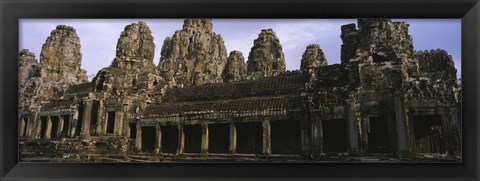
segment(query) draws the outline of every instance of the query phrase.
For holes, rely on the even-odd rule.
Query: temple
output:
[[[242,52],[236,51],[227,54],[222,37],[212,31],[213,25],[211,19],[186,19],[183,28],[164,40],[159,65],[155,66],[153,58],[155,47],[150,29],[143,21],[126,26],[118,41],[116,54],[110,66],[99,71],[90,82],[81,66],[80,40],[72,27],[58,26],[43,45],[39,64],[35,59],[35,55],[23,49],[19,54],[19,117],[20,161],[47,161],[54,160],[110,162],[177,161],[215,161],[322,160],[349,159],[372,157],[401,158],[414,161],[416,157],[429,160],[425,155],[436,155],[446,160],[460,161],[461,154],[461,86],[457,79],[452,57],[444,50],[415,51],[406,22],[393,22],[389,19],[358,19],[358,23],[341,26],[341,63],[330,65],[319,45],[313,44],[306,47],[299,70],[287,71],[280,41],[272,29],[265,29],[260,32],[245,62]]]

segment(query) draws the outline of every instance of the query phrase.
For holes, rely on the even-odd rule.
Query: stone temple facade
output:
[[[34,54],[22,49],[19,54],[19,121],[20,155],[22,161],[102,161],[111,162],[237,160],[334,160],[373,157],[413,159],[427,155],[459,160],[461,156],[461,90],[452,58],[445,50],[415,51],[405,22],[393,22],[389,19],[359,19],[358,23],[341,26],[341,63],[329,65],[320,45],[307,45],[299,70],[287,71],[280,41],[272,29],[261,30],[246,60],[240,51],[227,52],[221,35],[214,33],[211,19],[187,19],[182,29],[164,40],[159,65],[155,66],[153,58],[155,48],[152,33],[143,21],[126,26],[118,40],[116,56],[110,66],[99,71],[92,81],[88,81],[81,65],[80,39],[72,27],[60,25],[50,35],[43,46],[39,63]]]

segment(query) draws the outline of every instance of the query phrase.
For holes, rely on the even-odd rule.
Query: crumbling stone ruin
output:
[[[228,56],[221,36],[212,32],[213,25],[211,19],[186,19],[182,29],[164,40],[159,66],[155,67],[153,57],[155,48],[152,33],[147,25],[141,22],[128,25],[118,39],[116,56],[110,66],[99,71],[89,83],[81,66],[80,40],[72,27],[58,26],[44,44],[39,63],[35,60],[35,55],[25,50],[19,52],[19,129],[21,161],[157,162],[168,161],[301,161],[305,160],[324,161],[361,161],[365,158],[371,159],[419,161],[439,159],[446,161],[459,161],[461,157],[461,130],[460,117],[461,87],[457,84],[456,70],[451,56],[445,50],[415,51],[408,30],[408,24],[387,19],[359,19],[357,24],[349,24],[341,27],[342,34],[341,63],[329,65],[319,45],[308,45],[301,59],[300,71],[285,71],[285,61],[279,39],[271,29],[263,30],[255,41],[246,63],[241,52],[233,50]]]

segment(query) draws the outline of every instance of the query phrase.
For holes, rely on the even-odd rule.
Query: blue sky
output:
[[[101,69],[110,65],[115,56],[116,44],[121,33],[126,25],[140,21],[146,22],[152,31],[156,48],[155,52],[154,63],[158,65],[163,40],[168,36],[172,36],[175,31],[181,29],[183,24],[183,19],[21,19],[19,25],[20,34],[19,49],[28,49],[36,54],[37,61],[40,55],[41,47],[50,33],[56,26],[61,24],[74,27],[80,38],[82,55],[82,68],[87,70],[87,75],[95,74]],[[345,24],[356,23],[356,19],[213,19],[213,31],[222,36],[228,52],[238,50],[242,52],[246,60],[254,39],[262,29],[271,28],[276,32],[284,51],[288,70],[299,69],[301,56],[308,44],[319,44],[325,54],[329,64],[340,63],[340,48],[341,44],[340,27]],[[460,78],[461,56],[461,19],[395,19],[392,21],[404,21],[410,24],[409,31],[413,38],[414,50],[444,49],[453,57],[457,70],[457,77]]]

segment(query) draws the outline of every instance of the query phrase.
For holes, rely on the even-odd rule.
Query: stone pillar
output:
[[[399,155],[405,154],[409,154],[409,146],[407,134],[406,119],[406,114],[404,102],[404,94],[401,92],[396,92],[394,98],[395,119],[396,130],[397,134],[398,141],[397,139],[398,147],[398,151]]]
[[[136,126],[137,132],[136,130],[136,135],[135,146],[137,151],[141,151],[142,147],[142,132],[140,123],[137,120]]]
[[[24,119],[23,116],[19,115],[18,119],[19,123],[19,127],[17,128],[19,128],[18,133],[19,133],[19,137],[23,137],[25,133],[24,132],[24,131],[26,124]]]
[[[155,148],[155,152],[157,153],[161,153],[162,147],[161,149],[162,135],[161,128],[159,124],[156,124],[156,133]]]
[[[25,137],[28,138],[32,138],[32,136],[34,136],[32,132],[32,131],[34,128],[35,122],[35,118],[36,120],[35,116],[30,115],[29,118],[27,125],[26,133]]]
[[[352,154],[356,154],[359,152],[358,141],[358,137],[357,120],[355,104],[355,102],[354,98],[351,98],[347,100],[346,112],[347,126],[349,146],[349,153]]]
[[[306,115],[304,116],[295,117],[294,119],[298,119],[301,125],[301,148],[302,154],[306,156],[310,156],[312,153],[312,124],[311,120],[309,116]]]
[[[38,114],[39,113],[33,113],[33,117],[28,126],[29,126],[29,130],[27,130],[28,138],[37,138],[39,134],[40,129],[39,131],[38,127],[40,124],[40,118]]]
[[[70,123],[69,130],[70,136],[73,137],[77,134],[75,133],[81,130],[76,130],[76,125],[78,124],[79,110],[78,111],[79,106],[76,102],[73,107],[71,109]]]
[[[52,123],[51,116],[47,116],[47,125],[44,137],[47,139],[50,139],[51,137]]]
[[[64,121],[64,117],[59,115],[58,118],[59,121],[58,124],[56,133],[57,137],[60,137],[63,130],[63,125],[65,124]]]
[[[109,115],[107,111],[106,111],[104,116],[104,120],[102,124],[102,134],[106,134],[107,132],[108,123]]]
[[[123,130],[123,113],[120,109],[120,111],[116,111],[115,113],[114,134],[118,136],[122,136]]]
[[[105,120],[104,121],[105,115],[105,108],[103,104],[103,101],[100,100],[99,102],[97,118],[97,124],[96,131],[95,129],[96,134],[101,136],[102,135],[105,133],[102,128],[103,124]]]
[[[41,116],[37,116],[36,126],[35,135],[34,133],[35,137],[35,138],[39,138],[41,137],[40,133],[41,135]]]
[[[32,123],[31,122],[31,117],[29,116],[25,122],[25,126],[23,130],[23,137],[29,137],[30,135],[29,131]]]
[[[204,123],[200,126],[202,126],[202,138],[201,147],[201,151],[203,154],[207,154],[209,150],[209,135],[208,124]]]
[[[407,135],[409,143],[409,148],[410,153],[415,152],[416,147],[415,142],[415,136],[414,127],[408,125],[413,125],[414,117],[413,113],[410,111],[405,115],[407,116],[407,120],[406,120],[408,124],[407,125]]]
[[[77,121],[78,117],[74,116],[79,114],[77,113],[79,112],[74,111],[69,117],[69,121],[68,134],[69,137],[73,137],[75,134],[75,125]]]
[[[237,136],[236,127],[234,123],[230,123],[230,145],[229,150],[231,154],[236,154],[237,146]]]
[[[30,135],[30,131],[32,122],[32,118],[31,115],[29,115],[26,122],[26,129],[24,129],[24,137],[28,138]]]
[[[313,156],[317,156],[323,153],[323,135],[322,122],[318,116],[312,116],[311,124],[312,124],[311,128],[312,134],[312,154]]]
[[[179,125],[177,126],[178,130],[178,141],[177,154],[182,154],[184,151],[184,136],[183,125]]]
[[[92,104],[92,100],[86,100],[84,103],[83,120],[84,118],[83,123],[82,130],[78,130],[76,131],[81,131],[81,135],[84,136],[89,136],[90,124],[91,120]]]
[[[263,133],[263,149],[262,153],[265,154],[270,155],[271,153],[271,139],[270,120],[266,119],[262,121]]]

